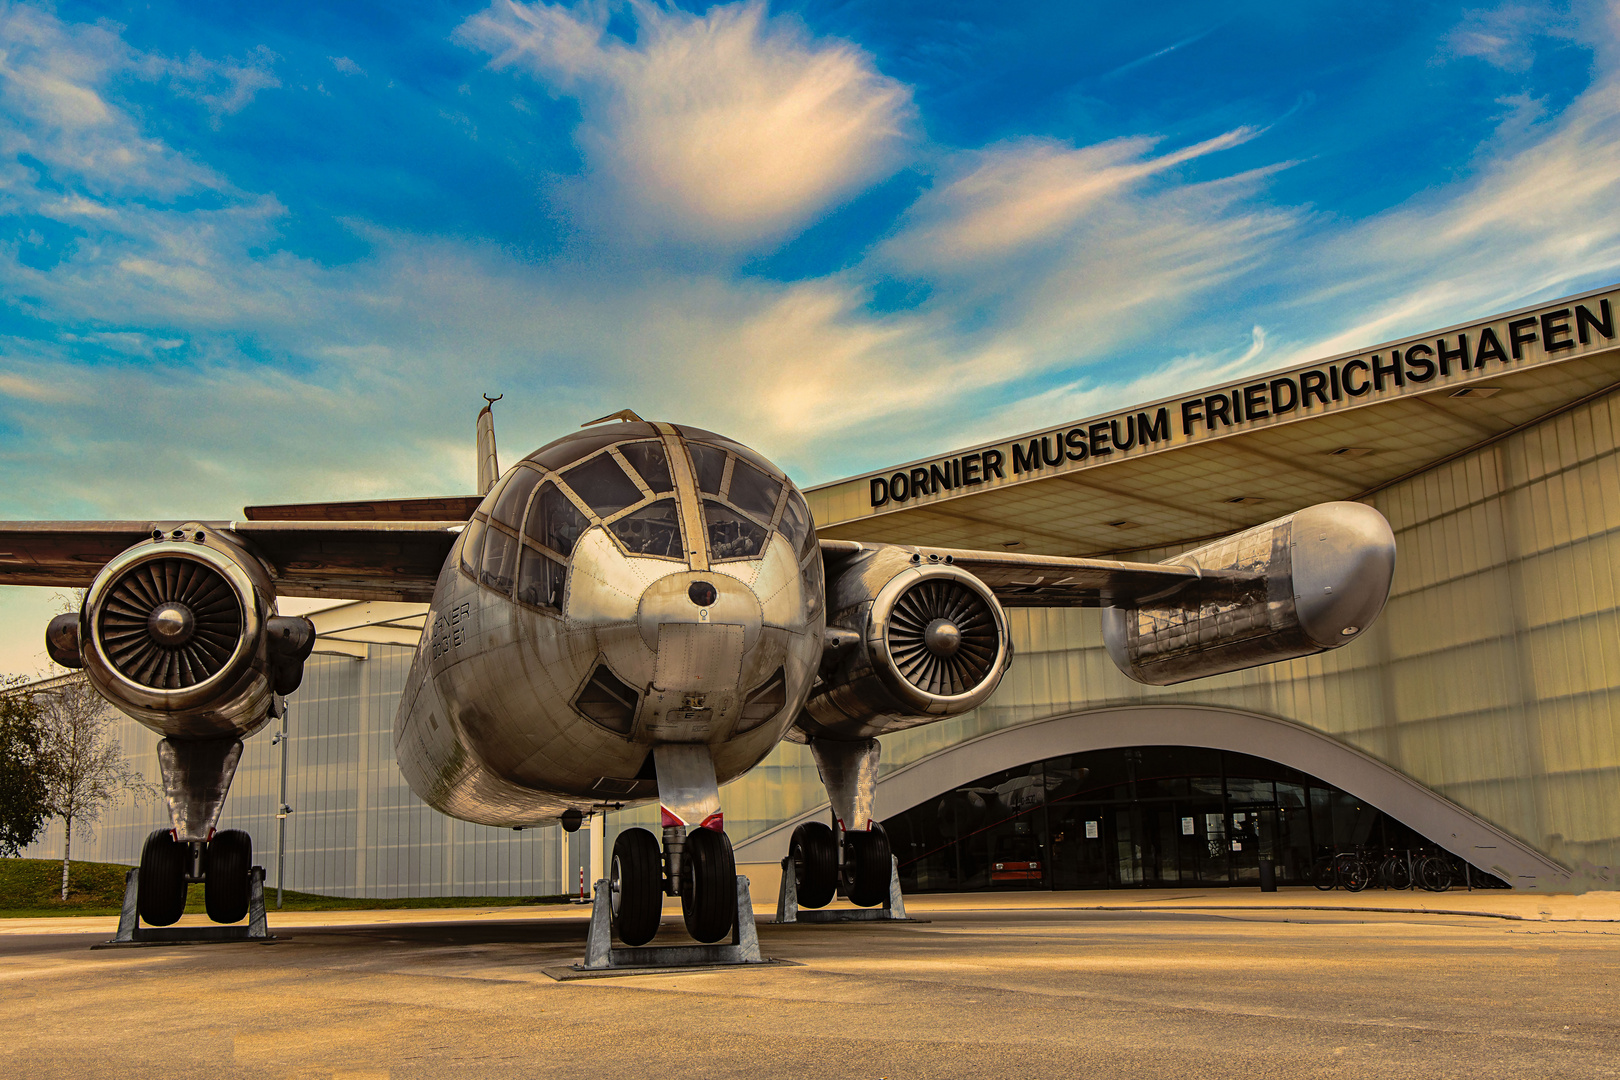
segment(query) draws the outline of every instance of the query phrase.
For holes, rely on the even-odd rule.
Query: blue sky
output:
[[[1139,5],[883,3],[248,5],[0,3],[0,511],[10,518],[231,517],[244,503],[460,492],[473,485],[472,422],[482,392],[505,393],[496,421],[508,459],[617,408],[719,429],[760,448],[805,484],[1612,282],[1620,269],[1620,5],[1161,4],[1145,19]],[[4,589],[5,632],[33,642],[44,600]]]

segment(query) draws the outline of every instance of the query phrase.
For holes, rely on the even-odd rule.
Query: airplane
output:
[[[1117,666],[1135,681],[1162,686],[1340,648],[1362,635],[1386,603],[1395,561],[1394,534],[1375,508],[1348,502],[1321,503],[1156,563],[819,539],[804,495],[782,470],[747,445],[705,430],[622,412],[594,421],[499,470],[491,398],[477,416],[478,495],[246,507],[243,520],[0,522],[0,584],[87,588],[82,608],[51,620],[45,635],[54,662],[82,670],[105,699],[155,732],[170,824],[145,840],[137,876],[140,918],[159,927],[179,919],[189,882],[202,882],[210,918],[234,923],[248,911],[252,840],[243,830],[215,830],[245,740],[282,713],[316,641],[309,619],[278,614],[278,596],[426,602],[431,606],[394,721],[394,753],[412,792],[445,815],[492,826],[578,825],[586,813],[658,801],[662,832],[630,827],[616,837],[608,880],[614,933],[627,945],[642,945],[658,931],[664,897],[679,897],[687,933],[702,943],[729,935],[736,913],[735,861],[724,828],[720,786],[757,765],[783,739],[808,744],[830,799],[831,821],[800,824],[789,843],[800,905],[821,908],[838,896],[870,908],[888,896],[892,852],[874,810],[881,735],[961,714],[985,702],[1014,661],[1005,609],[1017,606],[1102,607],[1104,643]]]

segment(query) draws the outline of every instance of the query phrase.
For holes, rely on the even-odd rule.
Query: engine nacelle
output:
[[[1377,510],[1360,503],[1337,502],[1316,505],[1169,559],[1166,564],[1257,574],[1254,584],[1236,600],[1191,607],[1108,608],[1103,611],[1104,639],[1114,663],[1134,681],[1161,686],[1327,651],[1355,640],[1377,617],[1387,600],[1395,564],[1395,542],[1389,524]]]
[[[314,645],[315,629],[308,619],[275,615],[275,594],[268,570],[233,536],[193,522],[168,531],[154,529],[153,539],[126,550],[108,562],[89,589],[76,626],[64,619],[53,620],[46,639],[53,658],[72,667],[77,658],[97,692],[129,715],[163,735],[190,741],[245,736],[260,728],[270,716],[274,695],[291,693],[301,681],[303,665]]]
[[[975,576],[945,563],[926,561],[902,547],[878,547],[856,553],[837,567],[828,587],[828,645],[817,684],[796,726],[805,734],[843,740],[860,739],[957,715],[983,704],[999,683],[1013,654],[1004,612],[991,590]]]

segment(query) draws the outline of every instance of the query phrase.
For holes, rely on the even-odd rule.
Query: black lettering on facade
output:
[[[1482,369],[1487,360],[1493,359],[1506,363],[1507,359],[1500,342],[1492,327],[1488,327],[1482,330],[1479,347],[1474,357],[1472,369],[1476,371]]]
[[[1325,407],[1329,402],[1327,387],[1328,379],[1323,373],[1317,370],[1312,370],[1300,374],[1300,396],[1305,407],[1310,407],[1310,400],[1313,396]]]
[[[1371,389],[1370,383],[1364,381],[1360,383],[1359,387],[1352,386],[1350,377],[1354,369],[1367,374],[1371,369],[1367,362],[1359,358],[1346,362],[1343,366],[1343,375],[1342,382],[1344,391],[1352,397],[1359,397],[1368,393]]]
[[[898,472],[890,477],[889,486],[891,498],[897,502],[906,502],[911,493],[908,474],[903,472]]]
[[[1091,425],[1088,432],[1090,452],[1094,458],[1112,453],[1112,448],[1108,445],[1109,429],[1107,422],[1099,422]]]
[[[1194,398],[1185,400],[1181,403],[1182,428],[1184,436],[1191,436],[1193,421],[1204,419],[1202,410],[1203,404],[1203,399]]]
[[[1047,466],[1056,466],[1062,464],[1064,457],[1062,436],[1055,434],[1051,436],[1042,436],[1040,441],[1042,462]]]
[[[983,483],[980,473],[981,465],[981,454],[974,454],[964,455],[961,459],[961,481],[963,485],[977,485]]]
[[[1593,315],[1584,305],[1578,305],[1575,312],[1577,327],[1578,342],[1583,345],[1589,342],[1588,331],[1589,327],[1598,331],[1606,339],[1613,339],[1615,335],[1612,312],[1609,300],[1605,298],[1600,303],[1601,320]]]
[[[1404,378],[1401,365],[1401,355],[1399,350],[1392,350],[1390,363],[1386,365],[1381,363],[1379,354],[1374,354],[1371,359],[1371,364],[1374,387],[1379,391],[1384,390],[1384,376],[1392,376],[1395,385],[1400,386],[1404,385]]]
[[[1527,318],[1511,321],[1508,327],[1512,359],[1517,360],[1522,359],[1522,347],[1528,344],[1537,341],[1538,337],[1534,329],[1539,321],[1535,318]]]
[[[1206,425],[1208,429],[1213,430],[1218,420],[1223,426],[1231,426],[1230,409],[1230,401],[1223,395],[1212,395],[1204,399],[1204,406],[1206,417]]]
[[[1005,479],[1003,464],[1003,456],[1000,451],[991,449],[982,452],[982,461],[984,478],[987,482],[993,474],[998,479]]]
[[[1332,400],[1336,402],[1342,400],[1340,373],[1337,365],[1331,365],[1329,368]]]
[[[1438,359],[1440,374],[1444,376],[1450,376],[1450,360],[1459,360],[1459,370],[1464,372],[1470,369],[1468,353],[1468,339],[1466,334],[1458,334],[1458,347],[1455,351],[1447,349],[1445,337],[1437,340]]]
[[[1075,428],[1069,430],[1064,436],[1064,442],[1067,448],[1066,453],[1067,460],[1080,461],[1087,458],[1089,451],[1086,439],[1086,432],[1084,428]]]
[[[1569,319],[1572,309],[1566,308],[1558,311],[1544,314],[1540,317],[1543,349],[1550,353],[1576,348],[1575,342],[1570,337]]]
[[[934,463],[929,466],[929,478],[931,490],[936,494],[943,490],[949,490],[955,487],[951,472],[951,463],[947,461],[942,464]]]
[[[1128,415],[1125,417],[1126,431],[1125,440],[1121,439],[1118,419],[1109,421],[1111,440],[1114,448],[1123,452],[1131,449],[1136,445],[1137,435],[1134,417]]]
[[[871,506],[875,508],[886,504],[889,500],[889,489],[887,480],[881,477],[873,477],[870,482]]]
[[[1267,418],[1271,415],[1267,402],[1267,385],[1263,382],[1244,387],[1242,392],[1243,412],[1248,419],[1262,419]]]
[[[961,462],[961,458],[952,459],[951,464],[954,480],[953,486],[959,487],[963,485]]]
[[[1433,356],[1433,349],[1425,343],[1417,343],[1408,348],[1405,361],[1407,369],[1406,377],[1415,382],[1426,382],[1434,377],[1436,370],[1434,361],[1429,358]]]
[[[1041,467],[1039,444],[1038,440],[1032,439],[1026,448],[1022,443],[1014,443],[1012,460],[1014,473],[1019,474],[1035,470]]]
[[[1277,415],[1294,410],[1299,404],[1299,388],[1291,378],[1283,377],[1271,381],[1269,386],[1272,414]],[[1286,391],[1286,399],[1283,392]]]
[[[1138,435],[1143,445],[1151,441],[1169,440],[1170,436],[1170,424],[1167,407],[1161,407],[1151,422],[1146,413],[1137,413],[1137,423]]]
[[[1241,423],[1246,419],[1243,407],[1241,390],[1235,390],[1231,391],[1232,410],[1234,423]]]
[[[915,468],[910,471],[909,479],[910,479],[912,497],[916,497],[935,493],[930,485],[928,470],[921,468]]]

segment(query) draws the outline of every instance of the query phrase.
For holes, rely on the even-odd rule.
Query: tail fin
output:
[[[478,414],[476,427],[478,471],[477,478],[477,489],[480,496],[488,493],[500,475],[497,454],[492,409],[494,402],[500,400],[503,394],[492,398],[485,394],[486,405]]]

